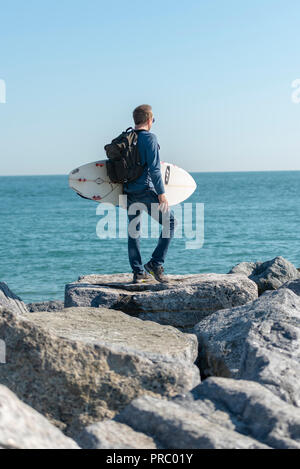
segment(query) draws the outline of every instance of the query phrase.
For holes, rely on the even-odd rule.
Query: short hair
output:
[[[150,119],[153,117],[152,108],[150,105],[144,104],[135,108],[133,112],[133,118],[136,125],[139,125],[144,124]]]

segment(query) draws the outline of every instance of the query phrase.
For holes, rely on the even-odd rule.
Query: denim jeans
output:
[[[144,269],[140,251],[140,237],[141,223],[140,223],[142,211],[146,211],[151,216],[162,225],[162,230],[156,247],[152,254],[151,262],[158,267],[164,263],[170,242],[174,235],[176,224],[173,211],[170,210],[166,213],[162,213],[158,208],[159,202],[157,194],[152,189],[148,189],[141,192],[137,193],[127,193],[127,203],[128,219],[129,223],[128,228],[128,252],[129,260],[133,273],[143,273]]]

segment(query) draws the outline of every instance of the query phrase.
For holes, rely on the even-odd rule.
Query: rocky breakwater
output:
[[[265,262],[258,261],[256,262],[243,262],[230,269],[229,274],[242,274],[246,276],[257,284],[259,294],[261,294],[268,290],[275,290],[287,282],[293,280],[300,279],[300,269],[297,269],[291,262],[280,256]]]
[[[263,386],[256,382],[226,378],[208,378],[191,392],[170,400],[162,400],[147,395],[134,400],[116,416],[114,420],[97,423],[87,428],[75,438],[81,447],[90,449],[103,448],[136,448],[138,444],[151,449],[155,444],[157,448],[172,449],[292,449],[300,449],[300,410],[282,400]],[[118,430],[120,438],[115,438]]]
[[[162,284],[152,281],[136,285],[132,283],[132,275],[128,274],[104,275],[92,275],[79,277],[78,281],[67,285],[65,291],[65,307],[106,307],[116,309],[141,319],[155,321],[161,324],[166,324],[183,329],[187,329],[192,327],[205,317],[221,309],[242,305],[256,299],[258,295],[257,286],[253,281],[242,274],[215,274],[204,274],[173,276],[169,276],[169,284]]]
[[[76,447],[89,448],[132,449],[136,448],[181,449],[204,448],[300,448],[300,279],[292,268],[286,276],[283,266],[286,260],[277,258],[267,262],[260,272],[219,275],[209,274],[170,277],[171,285],[148,284],[132,285],[130,275],[85,277],[66,287],[66,304],[71,307],[60,310],[59,304],[47,303],[27,306],[2,283],[0,291],[0,340],[6,344],[6,361],[0,367],[0,448]],[[177,328],[158,324],[165,321],[187,330],[198,319],[192,334],[180,332]],[[194,364],[195,359],[204,380],[200,383],[199,370]],[[42,310],[51,307],[51,312]],[[60,430],[74,439],[69,439]]]
[[[10,389],[24,402],[48,418],[49,421],[70,435],[84,426],[103,419],[112,417],[135,398],[144,394],[158,397],[168,397],[190,390],[200,382],[199,369],[193,364],[197,356],[197,336],[182,333],[174,328],[131,317],[119,311],[102,308],[78,308],[65,309],[59,312],[42,312],[17,314],[5,308],[0,308],[0,339],[6,342],[6,364],[0,366],[0,383]]]
[[[173,449],[197,448],[202,449],[268,449],[300,449],[300,297],[300,280],[295,280],[285,284],[277,290],[265,292],[260,298],[244,306],[218,311],[201,321],[195,328],[199,341],[199,365],[207,376],[211,375],[190,392],[184,393],[171,399],[162,400],[151,396],[142,396],[134,400],[111,420],[95,423],[78,434],[74,439],[84,448],[135,448],[139,445],[143,447]],[[115,438],[118,431],[121,438]]]
[[[199,341],[199,365],[206,376],[215,376],[234,377],[259,382],[283,400],[295,406],[300,407],[300,387],[299,383],[300,371],[300,298],[289,288],[283,287],[275,291],[264,293],[260,298],[244,306],[219,311],[199,323],[194,329]],[[296,286],[294,281],[292,287]]]

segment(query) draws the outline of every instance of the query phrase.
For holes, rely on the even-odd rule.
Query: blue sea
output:
[[[129,272],[126,239],[98,239],[95,229],[100,216],[96,214],[97,203],[79,198],[69,187],[66,176],[22,176],[16,177],[0,177],[0,217],[1,227],[0,250],[0,281],[6,282],[12,290],[26,302],[32,302],[64,298],[64,285],[77,279],[79,275],[94,273],[106,273]],[[258,172],[192,173],[199,187],[187,202],[204,203],[204,243],[202,249],[190,250],[185,249],[185,239],[174,239],[170,249],[165,267],[167,272],[175,274],[214,272],[225,273],[234,265],[243,261],[267,260],[282,255],[300,268],[300,171],[286,172]],[[146,263],[155,245],[155,239],[142,239],[142,252]]]

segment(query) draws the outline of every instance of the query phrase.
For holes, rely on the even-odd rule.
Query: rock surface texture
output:
[[[224,449],[300,449],[300,273],[285,259],[278,257],[271,261],[239,264],[228,274],[207,274],[169,277],[170,283],[166,286],[153,281],[137,285],[132,284],[132,276],[128,274],[86,276],[65,287],[65,309],[60,301],[52,301],[25,305],[4,283],[0,283],[0,343],[2,354],[0,365],[0,449],[79,449]],[[199,367],[203,378],[207,378],[200,384]],[[185,334],[177,329],[195,332]]]
[[[35,303],[31,303],[27,304],[27,308],[29,312],[36,312],[49,311],[47,312],[54,311],[61,311],[64,307],[64,302],[62,301],[54,300],[52,301],[48,301]]]
[[[161,324],[165,324],[184,329],[192,327],[203,318],[220,309],[229,308],[247,303],[258,297],[256,284],[243,275],[209,274],[174,276],[169,276],[170,284],[160,284],[155,281],[136,285],[132,284],[132,274],[119,274],[117,275],[92,275],[79,278],[79,281],[66,286],[65,295],[65,307],[106,307],[116,309],[141,319],[155,321]]]
[[[276,291],[266,293],[253,302],[240,307],[219,311],[199,323],[194,330],[198,337],[200,354],[199,359],[200,366],[205,376],[231,376],[259,382],[268,388],[275,394],[287,402],[296,406],[300,407],[300,386],[299,382],[300,370],[300,299],[291,289],[283,288]]]
[[[44,415],[53,423],[65,430],[70,435],[73,431],[105,418],[111,418],[134,398],[142,394],[146,394],[169,397],[191,389],[200,382],[199,371],[193,363],[197,355],[197,340],[194,335],[181,333],[177,329],[133,318],[121,312],[102,308],[71,308],[60,312],[28,313],[26,317],[18,316],[6,310],[0,310],[0,338],[6,342],[7,356],[7,364],[0,367],[0,383],[7,386],[29,405]]]
[[[300,279],[300,273],[294,265],[282,257],[280,256],[269,261],[263,262],[243,262],[237,265],[230,270],[229,274],[242,274],[246,276],[257,284],[259,293],[260,294],[267,290],[274,290],[278,288],[288,281],[296,279]]]
[[[119,423],[113,420],[105,420],[105,421],[94,424],[84,429],[77,439],[79,446],[84,449],[156,449],[157,447],[153,439],[143,433],[137,432],[127,425],[125,424]]]
[[[149,396],[144,396],[135,400],[124,409],[115,419],[126,424],[136,431],[143,432],[154,439],[160,448],[173,449],[197,448],[202,449],[256,449],[271,448],[286,449],[291,448],[300,449],[300,410],[284,402],[263,386],[254,382],[221,378],[209,378],[188,394],[176,397],[171,401],[159,400]]]
[[[286,288],[291,290],[298,296],[300,296],[300,279],[296,279],[296,280],[291,281],[284,284],[280,289]]]
[[[1,282],[0,283],[0,307],[4,307],[8,309],[17,314],[24,314],[28,312],[25,304],[18,296],[13,293],[5,283]]]
[[[47,419],[31,408],[22,402],[7,388],[0,385],[0,448],[5,449],[79,449],[78,445],[73,441],[65,436],[62,432],[50,423]]]

